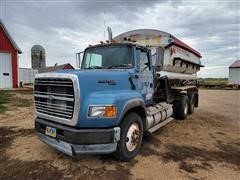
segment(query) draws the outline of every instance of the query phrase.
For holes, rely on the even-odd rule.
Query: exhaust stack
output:
[[[107,28],[108,34],[108,39],[110,43],[112,40],[112,31],[111,27],[108,26]]]

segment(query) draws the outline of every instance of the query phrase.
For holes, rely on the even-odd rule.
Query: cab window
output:
[[[87,54],[86,60],[85,63],[85,67],[89,68],[88,67],[102,66],[102,57],[101,55],[92,53],[93,54]]]
[[[137,49],[137,59],[138,57],[140,71],[144,71],[144,70],[148,69],[146,64],[150,63],[149,62],[148,57],[148,52],[142,49]]]

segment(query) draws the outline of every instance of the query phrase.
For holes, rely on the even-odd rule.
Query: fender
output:
[[[120,124],[123,118],[130,109],[137,107],[142,107],[144,110],[146,115],[146,107],[144,102],[143,99],[139,98],[135,98],[133,99],[132,99],[126,102],[123,108],[123,110],[121,114],[121,117],[119,123]]]

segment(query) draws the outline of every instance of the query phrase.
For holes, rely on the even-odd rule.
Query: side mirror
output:
[[[145,64],[143,65],[150,66],[150,63],[148,62],[147,63],[143,63]]]
[[[151,66],[149,62],[143,64],[147,65],[145,66],[149,68],[149,70],[151,70]]]
[[[83,57],[84,51],[76,53],[76,64],[77,68],[81,68],[82,59]]]
[[[155,71],[161,71],[162,70],[162,66],[158,65],[155,65],[154,67]]]
[[[145,71],[148,67],[149,70],[151,70],[151,67],[149,62],[143,64],[146,66],[141,70],[141,72]]]

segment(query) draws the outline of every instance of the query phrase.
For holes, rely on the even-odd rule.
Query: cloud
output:
[[[226,1],[209,1],[205,0],[197,1],[184,0],[180,1],[170,0],[163,1],[151,0],[150,1],[144,0],[140,1],[132,0],[94,0],[90,1],[84,0],[52,0],[46,1],[18,0],[0,0],[0,17],[3,21],[14,38],[23,51],[23,53],[20,57],[20,67],[30,67],[30,49],[35,44],[40,44],[45,47],[47,54],[47,65],[54,65],[56,62],[60,64],[69,62],[75,66],[75,53],[82,50],[90,44],[98,43],[99,41],[107,38],[106,27],[111,25],[114,36],[127,31],[140,28],[152,28],[162,30],[171,33],[185,42],[203,54],[202,63],[206,66],[198,75],[206,77],[210,76],[223,77],[227,76],[227,66],[240,57],[240,16],[239,12],[240,6],[239,2],[234,0]],[[209,70],[208,67],[222,67],[213,69]]]

